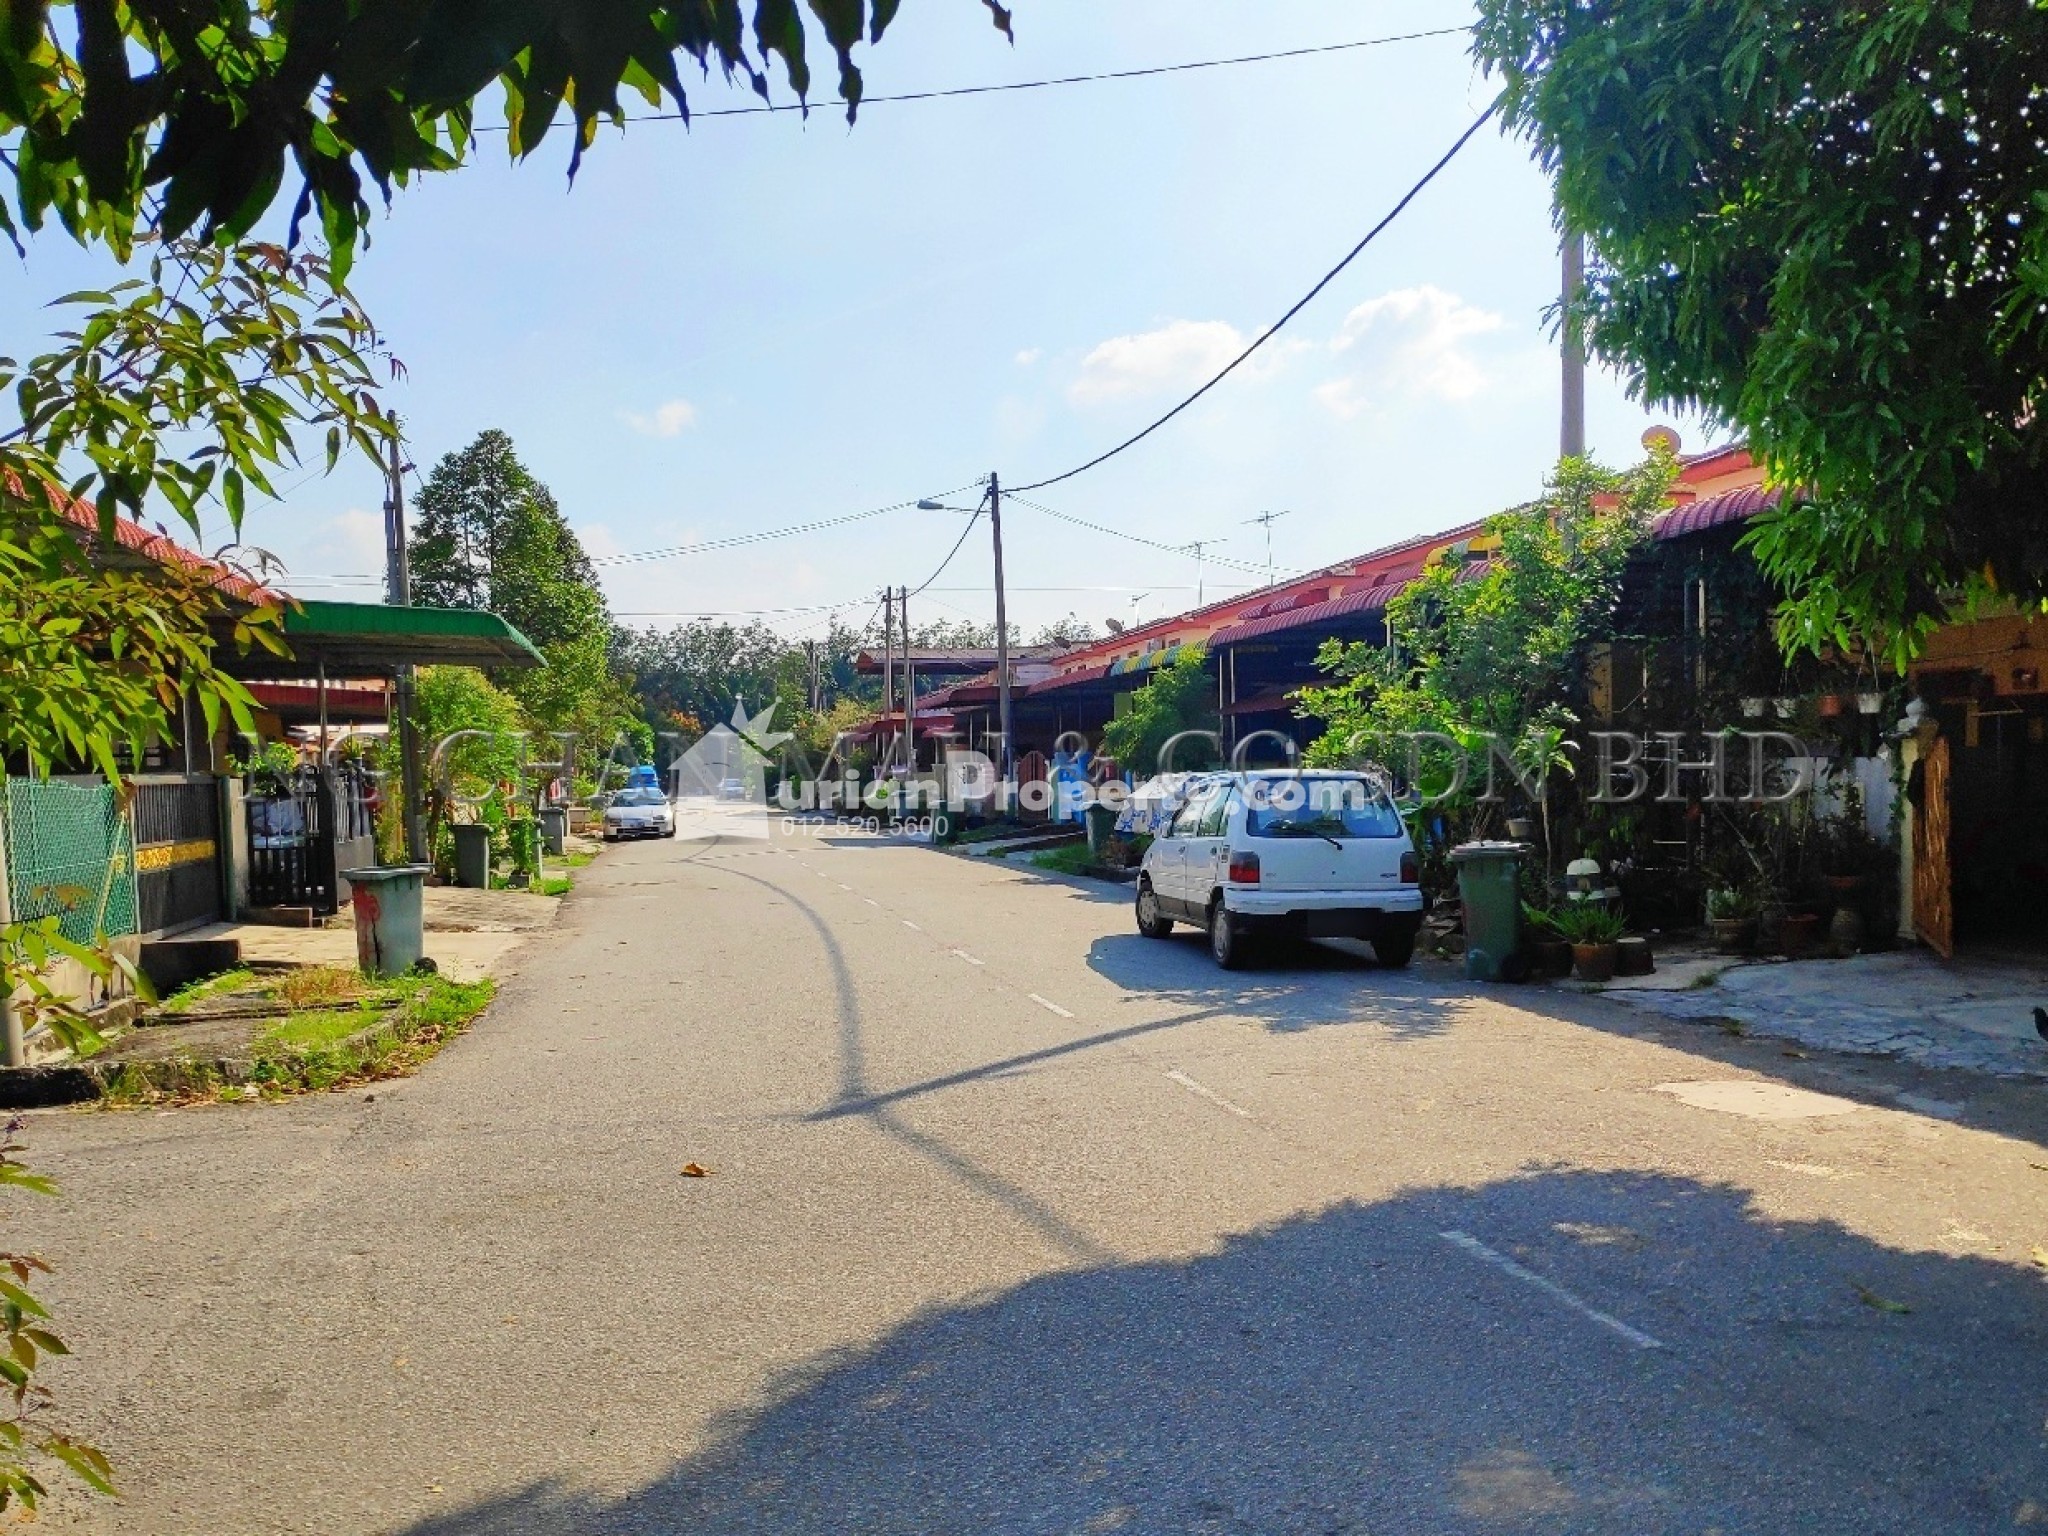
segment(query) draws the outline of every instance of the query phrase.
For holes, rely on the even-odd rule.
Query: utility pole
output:
[[[895,700],[894,677],[895,650],[894,601],[894,589],[886,586],[882,594],[884,613],[882,714],[885,724],[889,714],[893,712]]]
[[[903,649],[904,707],[905,721],[904,728],[906,769],[914,775],[916,769],[916,750],[914,734],[915,685],[908,612],[908,589],[906,585],[899,588],[899,614]]]
[[[1271,586],[1276,578],[1272,552],[1272,524],[1278,520],[1292,514],[1288,509],[1281,511],[1265,511],[1251,519],[1247,520],[1247,525],[1262,525],[1264,529],[1267,576],[1267,585]]]
[[[1562,249],[1562,299],[1564,314],[1561,336],[1562,346],[1561,457],[1583,457],[1586,452],[1585,399],[1585,375],[1586,359],[1583,334],[1572,312],[1584,285],[1584,239],[1581,233],[1566,229]]]
[[[1001,733],[1000,764],[1001,777],[1006,781],[1010,778],[1014,757],[1012,734],[1012,705],[1003,554],[1000,515],[1001,498],[998,476],[993,471],[989,478],[989,497],[993,542],[999,728]]]
[[[411,864],[428,862],[421,792],[421,765],[415,713],[415,668],[409,663],[399,667],[396,682],[396,710],[398,718],[406,857]],[[404,503],[402,442],[394,419],[389,458],[385,521],[387,545],[387,602],[394,607],[411,607],[411,587]]]

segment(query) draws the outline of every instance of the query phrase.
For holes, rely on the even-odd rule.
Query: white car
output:
[[[604,811],[602,835],[605,841],[615,841],[629,837],[675,837],[676,829],[673,808],[665,793],[655,788],[638,787],[621,790],[612,796]]]
[[[1305,937],[1354,937],[1369,940],[1381,964],[1398,967],[1409,963],[1425,908],[1414,842],[1384,788],[1358,773],[1273,771],[1223,775],[1198,785],[1147,850],[1140,869],[1136,899],[1137,926],[1146,937],[1165,938],[1179,921],[1207,928],[1213,958],[1226,970],[1242,965],[1251,936],[1270,931]]]

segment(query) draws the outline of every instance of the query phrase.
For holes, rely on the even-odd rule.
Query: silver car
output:
[[[622,790],[613,796],[604,811],[602,837],[607,843],[633,837],[675,837],[676,825],[673,809],[665,794],[660,789],[640,787]]]

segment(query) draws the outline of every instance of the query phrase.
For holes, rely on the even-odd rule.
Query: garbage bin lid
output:
[[[342,870],[338,872],[342,878],[353,884],[405,878],[422,878],[431,872],[431,864],[408,864],[395,866],[377,866]]]
[[[1454,862],[1514,857],[1530,851],[1531,845],[1516,841],[1482,840],[1459,845],[1449,851],[1449,858]]]

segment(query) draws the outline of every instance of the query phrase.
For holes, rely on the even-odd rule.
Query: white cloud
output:
[[[1021,367],[1029,367],[1036,363],[1042,355],[1042,349],[1035,347],[1019,350],[1015,355],[1015,363]]]
[[[1329,380],[1313,391],[1316,399],[1338,416],[1350,419],[1379,404],[1418,396],[1456,403],[1473,399],[1499,381],[1498,359],[1471,345],[1474,339],[1503,331],[1508,324],[1502,315],[1470,305],[1456,295],[1431,285],[1393,291],[1357,306],[1345,318],[1329,345],[1334,353],[1356,352],[1363,366],[1354,373]]]
[[[343,573],[382,573],[386,563],[386,538],[383,512],[360,509],[349,509],[326,520],[314,552],[328,562],[325,570]]]
[[[1228,322],[1172,320],[1154,330],[1111,338],[1097,345],[1082,361],[1080,374],[1068,388],[1068,398],[1076,405],[1088,405],[1198,384],[1222,368],[1246,346],[1247,338]]]
[[[676,398],[662,403],[650,414],[626,413],[623,418],[632,429],[645,435],[664,437],[673,437],[695,425],[697,417],[696,407],[686,399]]]
[[[576,535],[586,554],[594,559],[613,558],[628,551],[607,524],[600,523],[588,523],[575,528]]]

